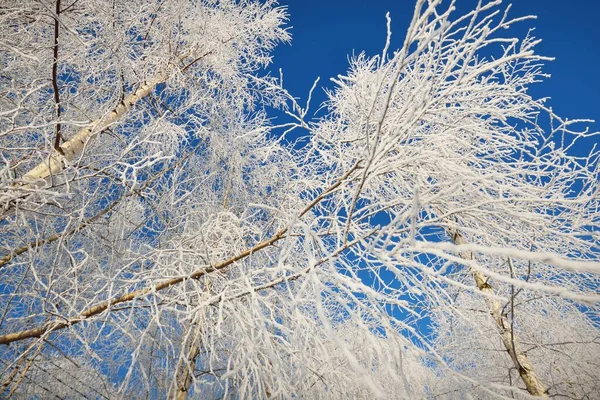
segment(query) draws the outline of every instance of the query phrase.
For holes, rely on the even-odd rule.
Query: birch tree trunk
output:
[[[180,360],[175,374],[176,384],[176,390],[173,398],[177,400],[186,400],[193,381],[193,374],[195,367],[197,357],[199,353],[201,341],[199,331],[199,325],[196,320],[195,322],[191,323],[187,329],[190,336],[193,338],[185,359]]]
[[[132,107],[139,101],[149,95],[157,85],[166,81],[169,76],[167,73],[163,72],[143,84],[133,93],[128,96],[108,114],[94,121],[87,127],[81,130],[74,136],[59,147],[59,150],[53,150],[46,161],[42,162],[25,174],[23,178],[27,186],[32,186],[40,183],[40,180],[46,181],[63,170],[67,164],[71,162],[81,155],[86,147],[100,132],[119,121],[128,111]]]
[[[494,299],[490,296],[486,296],[485,298],[491,314],[497,326],[503,345],[510,356],[513,362],[515,368],[518,372],[528,391],[533,396],[547,398],[547,391],[543,383],[537,375],[533,365],[525,353],[521,350],[519,340],[514,334],[507,316],[503,311],[503,307],[500,301]],[[494,295],[494,289],[489,283],[485,275],[478,271],[471,270],[472,275],[479,290],[486,295]],[[454,244],[459,245],[469,244],[460,232],[455,231],[452,236]],[[460,257],[466,260],[474,260],[474,255],[470,252],[459,252]]]

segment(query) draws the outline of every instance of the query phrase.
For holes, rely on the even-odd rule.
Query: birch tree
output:
[[[0,5],[0,95],[1,180],[0,265],[0,374],[3,396],[54,398],[515,398],[548,397],[591,398],[599,392],[598,261],[599,192],[598,153],[594,146],[586,155],[573,153],[575,143],[596,140],[583,121],[561,119],[543,100],[530,97],[528,88],[545,77],[541,66],[552,59],[535,53],[535,37],[512,38],[506,29],[531,17],[515,17],[497,1],[482,1],[466,15],[456,15],[454,1],[418,0],[402,48],[392,51],[390,27],[380,56],[358,55],[328,93],[325,118],[310,120],[310,92],[305,103],[286,91],[282,78],[264,73],[275,45],[289,40],[286,10],[272,1],[76,1],[72,3],[27,0]],[[274,106],[289,117],[289,122],[273,126],[268,113]],[[280,135],[302,128],[306,140],[291,144]]]

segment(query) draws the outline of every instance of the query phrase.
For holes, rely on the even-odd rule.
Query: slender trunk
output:
[[[60,121],[61,117],[61,112],[60,97],[58,85],[58,51],[60,26],[58,18],[61,12],[60,8],[61,0],[56,0],[55,9],[56,17],[54,23],[54,40],[53,53],[52,76],[52,81],[57,119],[55,131],[54,149],[60,153],[63,150],[60,148],[61,136],[61,125]]]
[[[187,400],[189,391],[193,382],[195,366],[202,342],[202,336],[200,331],[201,327],[207,321],[203,310],[199,310],[194,316],[187,329],[187,338],[191,338],[192,340],[186,355],[178,364],[175,374],[176,391],[174,397],[175,400]],[[212,294],[212,280],[207,276],[204,282],[204,292],[208,295]],[[184,335],[183,345],[185,348],[187,340]]]
[[[527,356],[520,348],[520,344],[518,339],[511,328],[511,324],[503,310],[501,302],[486,295],[486,300],[491,314],[495,321],[503,344],[510,356],[514,365],[526,387],[528,392],[533,396],[547,398],[547,392],[542,382],[538,377],[531,362]],[[478,271],[471,270],[472,275],[479,290],[483,293],[491,295],[495,295],[493,287],[489,283],[485,275]],[[457,231],[452,235],[454,244],[459,245],[467,244],[466,239]],[[466,260],[474,260],[473,254],[469,252],[459,252],[460,257]]]
[[[188,338],[192,338],[185,356],[178,363],[175,373],[175,392],[174,396],[169,396],[177,400],[187,400],[189,391],[193,382],[195,366],[202,342],[202,336],[200,331],[201,327],[205,322],[205,317],[202,310],[196,314],[186,330],[186,335],[184,335],[183,343],[184,349],[187,345]],[[210,279],[206,279],[206,293],[210,294],[212,286]]]
[[[53,150],[46,160],[43,161],[24,175],[23,179],[28,186],[34,186],[38,182],[44,181],[61,172],[67,163],[71,162],[81,155],[84,149],[95,136],[111,125],[119,121],[127,112],[132,106],[152,92],[157,85],[164,82],[168,79],[168,75],[163,73],[158,75],[154,78],[140,86],[135,92],[129,95],[109,113],[102,117],[94,121],[87,127],[81,130],[73,137],[61,145],[58,150]]]
[[[177,400],[186,400],[188,396],[190,387],[191,387],[193,380],[193,374],[195,367],[197,357],[199,353],[200,345],[200,341],[198,337],[196,337],[191,346],[186,360],[180,363],[178,372],[176,375],[177,383],[177,389],[174,398]],[[195,324],[191,326],[197,328]]]

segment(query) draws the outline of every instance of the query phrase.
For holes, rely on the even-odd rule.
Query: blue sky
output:
[[[279,0],[288,8],[293,39],[291,44],[278,47],[274,55],[274,69],[283,68],[285,87],[294,95],[304,98],[316,77],[321,76],[320,86],[333,86],[329,79],[345,72],[348,66],[348,55],[364,51],[369,55],[380,54],[385,42],[385,13],[389,11],[392,18],[392,49],[401,47],[414,7],[415,0]],[[535,36],[544,40],[537,48],[539,54],[556,57],[556,60],[547,64],[545,71],[553,75],[550,79],[533,87],[531,93],[536,97],[551,97],[550,104],[558,115],[571,119],[586,118],[600,121],[600,77],[600,24],[597,19],[600,14],[600,2],[593,0],[517,0],[513,3],[512,16],[537,15],[539,19],[520,23],[516,29],[507,32],[522,36],[530,28],[535,27]],[[477,2],[473,0],[459,0],[457,5],[464,10]],[[316,90],[313,105],[324,99],[323,90]],[[596,122],[589,128],[600,131],[600,123]],[[505,1],[502,7],[510,3]]]

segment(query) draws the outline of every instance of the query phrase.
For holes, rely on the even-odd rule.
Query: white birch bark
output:
[[[63,171],[66,165],[74,161],[77,157],[81,156],[86,147],[100,132],[119,121],[136,103],[150,94],[157,85],[164,82],[168,79],[169,75],[163,72],[158,74],[157,76],[141,85],[135,92],[129,95],[118,105],[110,112],[104,116],[94,121],[87,127],[82,129],[74,136],[60,146],[61,152],[53,150],[46,160],[39,164],[24,175],[23,179],[28,186],[38,185]]]
[[[489,283],[487,278],[481,272],[472,270],[471,273],[479,290],[483,293],[491,296],[486,296],[485,298],[491,314],[497,326],[503,345],[510,356],[513,362],[515,368],[518,372],[529,393],[533,396],[547,398],[547,391],[544,385],[538,376],[532,363],[520,347],[520,343],[518,339],[511,328],[511,325],[506,315],[503,311],[503,306],[499,300],[495,300],[492,296],[495,295],[493,287]],[[452,236],[453,242],[457,245],[469,244],[460,232],[455,232]],[[466,260],[474,260],[473,253],[469,252],[460,252],[460,257]]]
[[[186,400],[193,382],[193,374],[195,367],[197,357],[199,353],[201,343],[198,323],[191,323],[187,330],[196,331],[188,334],[193,337],[192,342],[187,353],[187,357],[179,362],[177,368],[175,375],[176,383],[176,390],[173,398],[177,400]]]

